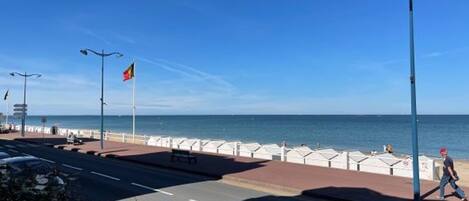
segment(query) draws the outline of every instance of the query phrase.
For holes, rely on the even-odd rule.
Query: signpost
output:
[[[13,112],[14,110],[13,116],[20,118],[21,118],[22,122],[21,129],[21,135],[24,136],[25,130],[25,120],[27,113],[26,114],[27,108],[27,104],[15,104],[14,107]]]

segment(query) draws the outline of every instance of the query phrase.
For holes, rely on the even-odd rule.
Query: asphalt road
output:
[[[146,166],[128,162],[68,151],[18,141],[0,140],[0,151],[8,153],[13,156],[32,155],[40,158],[56,166],[63,172],[66,182],[70,183],[73,188],[73,195],[81,200],[105,201],[110,200],[150,200],[173,201],[278,201],[282,200],[293,201],[299,200],[297,198],[276,196],[248,189],[233,186],[221,183],[212,178],[180,172]]]

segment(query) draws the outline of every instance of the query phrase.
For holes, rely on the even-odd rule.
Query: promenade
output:
[[[67,145],[64,136],[46,135],[43,140],[42,134],[34,133],[27,133],[26,137],[22,137],[17,133],[0,135],[4,139],[17,140],[35,143],[46,143],[50,146],[61,149],[123,160],[148,165],[161,167],[199,174],[222,179],[223,182],[249,187],[255,187],[259,189],[268,189],[287,193],[294,197],[298,195],[303,195],[334,200],[361,200],[365,201],[384,200],[412,200],[412,180],[407,178],[367,173],[304,165],[267,160],[210,154],[203,152],[193,152],[198,159],[198,164],[190,164],[183,162],[170,162],[170,149],[166,148],[141,145],[109,141],[105,141],[105,149],[100,150],[98,140],[84,138],[84,145]],[[422,196],[424,200],[436,200],[438,182],[430,181],[421,181]],[[446,192],[450,195],[454,191],[448,186]],[[453,196],[448,196],[447,200],[460,200]],[[463,188],[468,192],[469,188]]]

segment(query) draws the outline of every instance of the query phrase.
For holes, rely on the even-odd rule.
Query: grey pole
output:
[[[103,144],[104,134],[104,112],[103,108],[104,104],[104,51],[103,49],[101,55],[102,59],[101,74],[101,126],[100,133],[101,137],[100,144],[102,150],[104,145],[104,142]]]
[[[103,49],[100,54],[99,52],[89,49],[83,49],[79,51],[84,55],[88,55],[88,51],[93,53],[96,55],[101,57],[101,100],[101,119],[100,140],[100,146],[102,150],[104,147],[104,112],[103,108],[104,104],[104,57],[115,55],[118,57],[122,57],[124,55],[118,52],[106,53],[105,53]]]
[[[412,138],[413,172],[413,183],[414,201],[420,201],[420,189],[419,168],[419,162],[418,155],[419,157],[418,142],[418,133],[417,120],[416,97],[416,88],[415,65],[414,39],[413,13],[413,0],[409,0],[409,19],[410,41],[410,73],[411,95],[411,111],[412,115],[411,119],[412,123]]]
[[[23,138],[25,135],[25,125],[26,111],[23,111],[22,117],[22,121],[21,134]],[[25,74],[24,79],[24,90],[23,105],[25,106],[26,104],[26,92],[27,78],[27,74],[25,71],[24,76]],[[23,107],[25,108],[27,107]]]

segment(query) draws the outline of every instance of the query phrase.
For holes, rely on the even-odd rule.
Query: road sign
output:
[[[26,112],[27,110],[27,108],[15,108],[12,110],[16,111],[21,112]]]
[[[27,107],[27,104],[14,104],[14,107]]]
[[[12,114],[14,115],[12,116],[21,117],[24,115],[25,116],[28,114],[25,112],[16,112]]]

